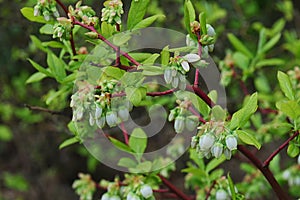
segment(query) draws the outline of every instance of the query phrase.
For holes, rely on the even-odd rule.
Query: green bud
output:
[[[98,34],[95,32],[89,32],[85,33],[86,36],[92,39],[97,39],[98,38]]]

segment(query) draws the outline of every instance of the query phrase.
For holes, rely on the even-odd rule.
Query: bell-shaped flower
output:
[[[190,69],[190,67],[187,61],[185,61],[185,60],[181,62],[181,65],[185,72],[188,72]]]
[[[93,126],[95,124],[95,120],[92,114],[90,112],[89,118],[89,122],[90,126]]]
[[[129,112],[127,108],[123,106],[124,107],[120,107],[118,111],[118,115],[122,121],[124,121],[128,120],[129,116]]]
[[[174,124],[174,128],[176,132],[176,133],[180,133],[184,130],[185,124],[185,118],[181,116],[177,116],[179,117],[176,117]]]
[[[216,200],[227,200],[228,195],[226,191],[223,189],[219,189],[218,191],[217,189],[216,196]]]
[[[95,114],[95,118],[97,119],[101,117],[102,113],[102,108],[101,107],[97,105],[96,107]]]
[[[218,158],[222,155],[223,151],[223,145],[220,143],[215,143],[217,144],[213,145],[212,149],[211,147],[211,152],[214,157]]]
[[[148,185],[143,185],[140,190],[141,193],[143,197],[147,199],[148,198],[149,198],[153,195],[153,191],[151,187]]]
[[[206,24],[207,32],[208,35],[212,37],[213,37],[217,34],[216,33],[214,29],[210,24]]]
[[[172,77],[173,79],[172,74],[172,69],[166,69],[164,73],[164,78],[167,84],[170,84],[172,81]]]
[[[225,140],[227,148],[232,151],[233,150],[237,149],[237,141],[236,137],[232,135],[228,135],[226,138],[226,140]]]
[[[201,150],[205,151],[209,150],[212,146],[214,144],[215,140],[214,136],[210,134],[204,134],[206,135],[202,135],[199,140],[199,145]]]
[[[105,124],[105,117],[103,116],[100,118],[96,119],[96,123],[99,128],[103,128]]]
[[[193,115],[189,116],[185,119],[185,125],[188,130],[191,131],[195,130],[195,129],[198,125],[199,124],[199,120],[197,116]]]
[[[200,56],[197,54],[188,54],[184,56],[184,59],[191,63],[196,62],[200,60]]]
[[[110,112],[107,112],[106,116],[106,120],[107,124],[111,127],[116,126],[118,120],[117,117],[116,113],[112,111],[108,111]]]

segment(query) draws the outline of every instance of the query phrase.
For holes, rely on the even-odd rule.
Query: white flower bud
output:
[[[95,116],[96,119],[100,118],[102,114],[102,108],[101,107],[97,105],[96,107]]]
[[[164,73],[164,78],[167,84],[170,84],[172,81],[172,70],[170,69],[166,69]]]
[[[191,148],[195,148],[198,141],[198,137],[197,136],[193,136],[191,140]]]
[[[34,9],[34,16],[39,16],[40,15],[39,6],[35,6]]]
[[[110,200],[110,197],[108,193],[106,193],[102,195],[101,200]]]
[[[140,197],[135,194],[131,192],[129,193],[128,194],[126,200],[140,200]]]
[[[118,120],[117,117],[116,113],[112,111],[111,111],[107,113],[106,116],[106,120],[107,124],[111,127],[116,126]]]
[[[212,45],[208,45],[208,51],[211,52],[214,50],[214,44],[210,44]]]
[[[121,200],[121,198],[119,196],[115,195],[113,196],[112,196],[108,199],[111,200]]]
[[[148,185],[143,185],[140,190],[141,193],[144,198],[148,198],[152,196],[153,195],[153,191],[151,187]]]
[[[225,156],[227,160],[230,160],[232,155],[230,150],[227,148],[225,148],[224,153]]]
[[[178,77],[174,77],[172,81],[172,87],[177,88],[179,83],[179,78]]]
[[[300,186],[300,177],[298,176],[294,178],[294,185],[296,186]]]
[[[84,108],[80,107],[76,110],[76,118],[75,116],[76,120],[80,120],[83,116],[83,109]]]
[[[125,107],[121,107],[118,112],[118,116],[120,117],[122,121],[124,121],[128,120],[129,116],[129,112],[127,108]]]
[[[95,123],[95,120],[91,113],[90,114],[89,119],[89,123],[92,127]]]
[[[212,145],[214,144],[215,140],[214,136],[210,134],[204,134],[206,135],[202,135],[199,140],[199,143],[200,149],[206,151],[211,148]]]
[[[172,70],[172,77],[176,77],[177,73],[178,73],[177,70],[173,69]]]
[[[188,54],[183,57],[187,60],[187,61],[191,63],[196,62],[200,60],[200,56],[197,54]]]
[[[185,124],[184,120],[185,121],[184,117],[180,116],[179,116],[177,117],[176,118],[174,124],[174,128],[176,132],[176,133],[180,133],[184,130]]]
[[[208,35],[212,37],[216,35],[214,28],[209,24],[206,24],[207,32]]]
[[[237,149],[237,141],[236,137],[232,135],[228,135],[226,138],[226,145],[228,149],[232,151],[233,150]]]
[[[197,116],[191,115],[193,116],[188,116],[185,120],[185,125],[188,130],[191,131],[195,130],[195,129],[198,125],[199,121],[197,120],[199,120]]]
[[[221,189],[219,189],[216,193],[216,200],[226,200],[227,198],[227,194],[225,190]]]
[[[96,123],[99,128],[103,128],[105,124],[105,118],[103,115],[103,117],[96,119]]]
[[[223,151],[223,145],[221,143],[217,143],[211,148],[211,152],[214,157],[218,158],[222,155]]]
[[[190,67],[187,61],[183,61],[182,60],[181,65],[184,70],[184,71],[188,72],[190,69]]]

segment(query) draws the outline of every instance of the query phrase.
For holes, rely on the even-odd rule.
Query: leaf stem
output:
[[[121,122],[120,124],[122,132],[124,137],[125,143],[127,146],[129,143],[129,139],[127,130],[125,129],[124,122]]]
[[[288,146],[289,142],[295,138],[299,135],[299,131],[297,131],[289,138],[281,145],[264,161],[263,166],[264,168],[269,166],[270,163],[277,154],[287,146]]]
[[[289,200],[290,198],[287,193],[283,190],[275,178],[273,174],[268,167],[264,167],[261,161],[244,146],[240,145],[238,145],[238,150],[248,158],[257,168],[258,169],[262,172],[264,176],[270,184],[273,190],[276,194],[279,199],[282,200]]]

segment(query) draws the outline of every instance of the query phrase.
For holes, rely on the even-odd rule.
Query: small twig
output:
[[[122,132],[124,137],[125,143],[127,146],[129,143],[129,139],[127,130],[125,129],[124,122],[121,122],[120,124]]]
[[[24,106],[31,110],[39,111],[44,112],[51,113],[49,114],[56,115],[64,115],[62,111],[55,111],[45,108],[36,106],[32,106],[27,104],[24,104]]]
[[[215,182],[214,180],[208,191],[206,195],[205,200],[208,200],[211,194],[211,192],[216,183],[216,179]]]
[[[194,114],[194,115],[198,117],[199,121],[204,124],[206,123],[206,119],[205,121],[200,114],[191,106],[189,106],[189,108],[190,112]]]
[[[170,191],[174,192],[177,196],[184,200],[191,200],[191,198],[185,194],[179,189],[168,180],[163,176],[159,174],[158,175],[162,181],[170,190]]]
[[[288,145],[290,141],[297,137],[299,135],[299,131],[297,131],[289,138],[281,145],[264,161],[263,166],[264,168],[269,166],[270,163],[276,155]]]
[[[282,200],[289,200],[290,198],[287,193],[283,190],[275,178],[273,174],[268,167],[263,167],[263,165],[260,160],[245,147],[241,145],[238,145],[238,150],[246,156],[256,167],[258,169],[262,172],[265,178],[267,179],[271,186],[273,190],[276,194],[279,199]]]

